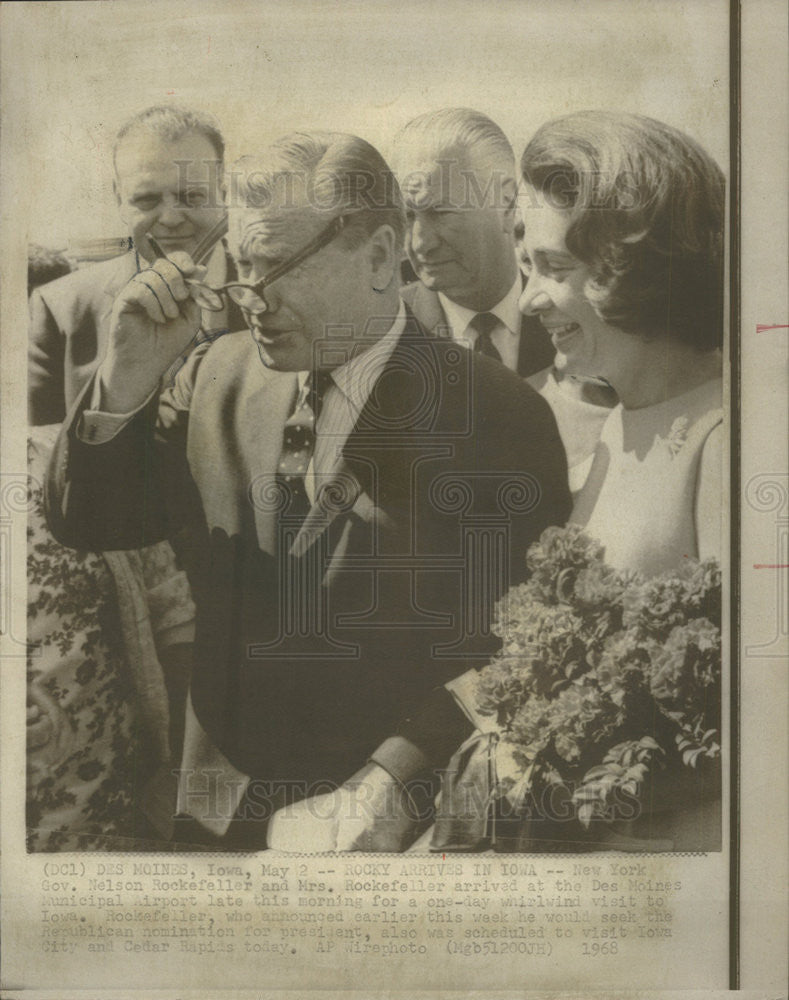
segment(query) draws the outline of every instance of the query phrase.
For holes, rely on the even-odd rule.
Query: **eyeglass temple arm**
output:
[[[213,249],[216,244],[228,231],[228,217],[226,212],[221,219],[199,240],[192,252],[192,258],[196,264],[202,264]],[[145,236],[157,258],[166,259],[167,255],[155,239],[149,232]]]
[[[346,216],[337,216],[326,229],[294,256],[270,272],[261,280],[253,284],[245,282],[234,282],[229,284],[247,287],[265,287],[296,266],[318,249],[332,241],[344,228]]]
[[[216,244],[228,231],[228,216],[226,211],[217,222],[201,239],[195,247],[192,254],[193,259],[196,264],[202,264],[206,259]]]

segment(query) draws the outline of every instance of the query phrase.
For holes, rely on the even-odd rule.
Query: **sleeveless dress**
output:
[[[641,409],[627,410],[618,404],[610,413],[602,429],[590,473],[576,501],[571,520],[583,526],[586,532],[605,546],[605,560],[616,569],[635,570],[649,577],[678,567],[684,559],[705,556],[698,551],[696,493],[701,455],[712,432],[722,424],[722,379],[709,380],[687,393]],[[697,513],[701,516],[720,518],[720,510]]]
[[[684,394],[642,409],[628,410],[619,405],[613,409],[603,428],[590,473],[577,499],[571,520],[584,526],[586,532],[605,545],[605,561],[619,570],[634,570],[650,577],[677,568],[685,558],[701,558],[718,553],[699,551],[697,526],[701,517],[706,518],[720,536],[721,510],[697,511],[695,502],[702,453],[712,434],[722,432],[722,380],[717,377]],[[720,850],[721,826],[720,769],[716,766],[698,770],[681,767],[656,776],[649,789],[650,813],[632,821],[597,829],[598,849],[641,851],[697,851]]]
[[[572,496],[576,497],[586,481],[592,465],[595,451],[602,429],[611,412],[611,408],[581,399],[569,392],[566,381],[558,382],[552,368],[546,368],[525,380],[550,404],[567,457],[569,486]]]

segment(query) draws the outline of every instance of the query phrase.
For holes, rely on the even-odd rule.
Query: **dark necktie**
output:
[[[276,479],[286,493],[288,501],[283,513],[290,519],[302,521],[310,510],[311,504],[306,490],[305,479],[315,448],[315,425],[320,412],[325,394],[333,380],[330,372],[320,371],[310,374],[297,398],[296,406],[284,426],[283,444],[277,468]]]
[[[491,333],[499,323],[499,318],[490,312],[482,312],[475,315],[468,325],[477,331],[477,337],[474,346],[474,350],[501,362],[502,358],[498,350],[492,342]]]

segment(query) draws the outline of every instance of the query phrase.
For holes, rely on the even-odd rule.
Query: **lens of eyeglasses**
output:
[[[238,305],[249,312],[256,313],[265,312],[267,309],[267,304],[264,298],[258,293],[254,291],[249,287],[244,285],[232,285],[226,290],[229,297]]]
[[[224,304],[221,295],[207,286],[194,282],[190,282],[191,296],[201,309],[209,311],[222,311]]]

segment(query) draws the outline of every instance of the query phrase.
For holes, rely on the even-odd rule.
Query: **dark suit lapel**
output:
[[[372,449],[377,455],[383,445],[391,452],[392,466],[400,464],[400,450],[409,446],[414,431],[427,431],[431,424],[432,406],[438,378],[437,364],[426,329],[407,308],[405,328],[345,444],[344,453],[346,459],[353,464],[355,455],[363,455]],[[355,471],[364,488],[369,491],[376,485],[369,481],[370,473],[356,467]]]
[[[342,456],[327,480],[319,485],[315,500],[290,549],[291,555],[298,558],[302,557],[341,514],[347,514],[355,508],[364,491],[356,475]]]
[[[432,417],[425,413],[425,365],[431,365],[431,356],[425,332],[407,309],[406,327],[402,335],[346,441],[341,458],[327,481],[323,483],[291,549],[291,554],[301,558],[339,516],[353,513],[366,523],[375,522],[381,526],[392,525],[385,511],[386,497],[400,504],[400,494],[409,495],[413,458],[410,449],[413,432],[420,429],[424,434]],[[386,474],[386,491],[382,494],[380,476],[382,468]],[[332,555],[332,570],[343,553],[335,550]],[[417,428],[414,421],[425,425]]]

